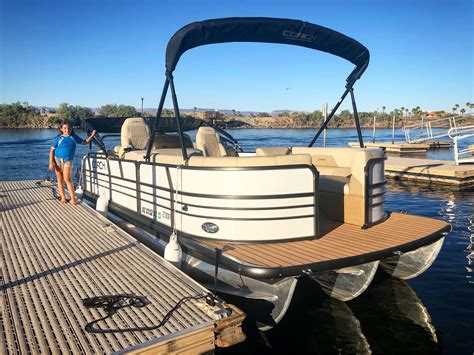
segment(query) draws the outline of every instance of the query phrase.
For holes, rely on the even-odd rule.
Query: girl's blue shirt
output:
[[[60,135],[56,136],[51,147],[55,148],[54,155],[56,157],[61,158],[64,160],[73,160],[76,148],[76,144],[81,144],[85,141],[77,135],[73,131],[70,135],[64,136]]]

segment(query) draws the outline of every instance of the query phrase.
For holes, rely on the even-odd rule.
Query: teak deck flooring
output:
[[[0,182],[0,302],[1,312],[0,333],[0,354],[53,353],[84,353],[88,354],[117,352],[128,348],[166,352],[184,350],[189,352],[208,351],[214,348],[214,332],[216,321],[196,306],[196,301],[185,302],[162,328],[150,331],[127,332],[116,334],[93,334],[85,332],[84,325],[107,314],[103,309],[87,308],[82,304],[82,298],[112,294],[130,293],[146,296],[151,304],[142,308],[129,307],[120,310],[110,319],[97,323],[102,328],[122,328],[152,326],[158,324],[164,316],[182,297],[207,292],[204,288],[106,220],[84,205],[62,205],[53,196],[50,183],[29,181]],[[234,309],[236,315],[241,311]],[[161,348],[156,344],[165,344]]]
[[[244,265],[263,267],[287,267],[310,264],[337,261],[344,259],[363,257],[381,251],[393,252],[399,250],[406,250],[407,245],[418,239],[443,231],[449,231],[449,224],[441,220],[398,213],[391,213],[388,219],[384,222],[367,229],[362,229],[356,225],[344,224],[322,219],[320,223],[321,238],[312,240],[306,240],[287,242],[261,243],[245,243],[206,241],[199,241],[208,247],[213,249],[217,247],[223,250],[223,255]]]

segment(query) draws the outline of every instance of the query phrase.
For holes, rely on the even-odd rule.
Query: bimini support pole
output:
[[[354,114],[354,118],[358,136],[359,142],[361,148],[364,148],[364,145],[361,131],[358,113],[357,109],[356,104],[353,87],[350,88],[350,89],[352,104]]]
[[[339,107],[349,92],[352,88],[351,86],[350,88],[346,88],[346,90],[332,110],[323,124],[319,129],[318,131],[309,144],[308,147],[312,147],[315,142],[323,131],[326,129],[329,122],[332,118]]]
[[[339,107],[344,100],[348,93],[351,92],[352,102],[354,111],[354,115],[356,119],[356,125],[358,129],[359,141],[362,147],[363,145],[358,118],[357,110],[355,104],[355,99],[353,93],[353,86],[355,82],[359,79],[367,67],[368,65],[368,60],[364,64],[355,68],[351,73],[346,80],[347,83],[345,92],[343,94],[325,121],[311,141],[308,147],[312,147],[315,142],[327,126],[329,122],[332,118]]]
[[[174,85],[173,77],[171,72],[167,72],[167,76],[169,80],[171,89],[172,98],[175,114],[176,123],[178,131],[182,152],[183,159],[186,163],[188,158],[186,149],[184,144],[183,135],[181,127],[181,122],[178,104],[177,98]]]
[[[166,77],[162,93],[154,122],[151,134],[147,143],[147,150],[145,158],[145,161],[149,161],[154,138],[157,128],[159,121],[160,120],[166,97],[170,82],[170,81],[167,75]]]

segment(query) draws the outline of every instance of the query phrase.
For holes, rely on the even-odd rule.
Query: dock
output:
[[[397,142],[393,143],[389,142],[364,142],[364,146],[367,148],[379,148],[391,153],[397,153],[406,154],[413,153],[426,153],[430,149],[448,149],[452,146],[452,142],[438,141],[431,141],[433,142],[417,143]],[[357,142],[348,142],[349,146],[357,148],[361,145]]]
[[[430,146],[430,149],[450,149],[453,145],[453,141],[427,141],[426,144],[427,142]]]
[[[455,165],[453,161],[440,160],[418,159],[388,156],[385,165],[385,176],[397,179],[410,180],[419,182],[454,186],[460,188],[469,188],[474,187],[474,164],[467,164]]]
[[[426,143],[412,143],[412,144],[404,142],[397,142],[393,143],[389,142],[364,142],[364,147],[369,148],[381,148],[387,152],[406,153],[424,153],[430,148],[430,144]],[[360,146],[358,142],[349,142],[349,147],[358,147]]]
[[[0,325],[0,354],[54,353],[167,353],[171,352],[200,353],[210,351],[219,346],[229,346],[244,340],[241,324],[245,316],[239,309],[220,300],[215,306],[210,306],[200,298],[209,291],[85,204],[61,204],[54,195],[55,186],[49,181],[0,181],[0,205],[1,265],[0,296],[2,321]],[[107,311],[98,304],[91,308],[84,303],[84,299],[101,296],[121,297],[125,295],[144,299],[148,302],[129,303],[115,304],[116,313],[96,323],[94,327],[107,330],[116,328],[117,332],[93,333],[85,330],[86,325],[107,315]],[[171,310],[185,297],[196,297],[181,303],[161,327],[155,328]],[[140,328],[135,332],[129,328]]]

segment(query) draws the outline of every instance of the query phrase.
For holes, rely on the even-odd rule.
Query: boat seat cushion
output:
[[[293,147],[291,152],[311,154],[313,163],[320,173],[319,185],[320,197],[320,209],[328,218],[343,222],[361,226],[366,223],[365,208],[366,201],[369,197],[366,194],[366,173],[368,173],[373,183],[374,175],[383,178],[383,163],[376,166],[367,171],[368,162],[372,159],[380,159],[384,157],[383,151],[379,149],[365,148],[323,147]]]
[[[349,168],[337,167],[329,167],[317,165],[315,165],[321,176],[328,176],[345,178],[347,183],[350,180],[348,179],[352,174],[351,169]]]
[[[319,191],[345,195],[349,194],[349,185],[348,187],[349,178],[345,177],[333,176],[324,176],[320,175],[319,182]]]
[[[264,157],[258,157],[254,156],[246,157],[204,157],[202,151],[196,149],[188,148],[187,153],[189,157],[188,162],[188,166],[214,167],[247,167],[270,166],[297,165],[305,165],[312,166],[310,156],[305,154],[297,155],[291,155]],[[151,161],[157,163],[176,165],[185,165],[182,155],[181,149],[159,149],[151,151]],[[146,150],[132,151],[125,153],[125,159],[143,161],[146,154]]]
[[[226,167],[246,167],[269,166],[296,165],[311,165],[311,157],[306,154],[301,154],[299,155],[287,155],[269,156],[259,157],[255,156],[245,157],[202,157],[196,156],[189,159],[189,166]]]
[[[283,155],[287,155],[291,153],[291,151],[289,147],[266,147],[262,148],[257,148],[256,151],[256,156],[268,156]]]
[[[140,150],[145,149],[150,135],[150,131],[148,126],[142,117],[134,117],[132,118],[127,118],[124,122],[121,128],[121,146],[124,148],[130,148]]]
[[[196,148],[200,150],[204,153],[204,156],[215,157],[220,157],[228,155],[224,146],[221,142],[218,134],[214,128],[205,126],[199,128],[196,134]]]
[[[181,165],[183,161],[181,148],[163,148],[161,149],[152,149],[150,157],[150,161],[155,162],[160,162],[162,156],[165,157],[170,157],[164,162],[162,163]],[[124,159],[131,160],[140,161],[144,161],[146,154],[146,150],[133,150],[124,153]],[[201,155],[202,157],[202,151],[192,148],[188,148],[186,149],[188,156]]]
[[[348,193],[352,195],[365,196],[365,170],[368,163],[371,159],[384,157],[383,151],[379,149],[369,148],[321,147],[293,147],[291,151],[295,154],[311,154],[313,163],[319,171],[321,170],[322,175],[332,175],[350,177],[348,182],[349,186]],[[350,175],[348,174],[350,169]]]

